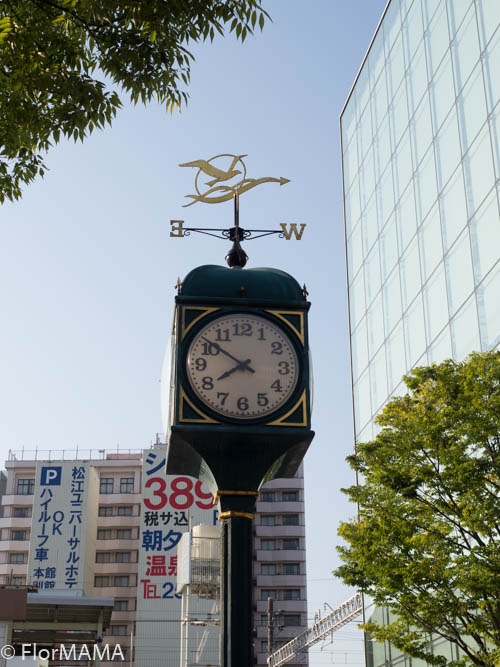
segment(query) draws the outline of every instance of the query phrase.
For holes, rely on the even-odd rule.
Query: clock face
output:
[[[298,358],[292,343],[280,327],[265,319],[254,315],[236,314],[217,318],[197,333],[189,348],[187,358],[187,373],[193,392],[212,410],[225,416],[245,420],[261,418],[275,411],[285,404],[292,394],[297,384],[299,373]]]

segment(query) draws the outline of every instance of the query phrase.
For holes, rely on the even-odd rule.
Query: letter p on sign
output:
[[[40,485],[43,486],[57,485],[61,485],[62,467],[60,466],[46,466],[41,469]]]

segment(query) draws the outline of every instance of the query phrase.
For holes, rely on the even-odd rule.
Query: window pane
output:
[[[276,523],[276,519],[275,515],[262,515],[261,518],[261,525],[270,526],[274,526]]]
[[[382,74],[377,81],[373,92],[372,105],[372,116],[374,129],[378,129],[387,111],[387,87],[385,74]]]
[[[421,6],[419,2],[408,2],[410,6],[408,13],[404,21],[403,28],[403,38],[405,46],[405,51],[408,61],[412,58],[422,39],[423,32],[421,10]]]
[[[413,300],[420,288],[421,282],[420,277],[419,254],[417,239],[414,238],[401,260],[401,279],[402,287],[403,307],[404,311]]]
[[[369,358],[371,358],[379,348],[383,341],[384,337],[384,325],[382,301],[382,297],[380,293],[373,303],[367,314],[367,322],[368,344]]]
[[[436,205],[426,219],[420,230],[420,253],[422,269],[422,273],[424,281],[428,279],[435,268],[442,259],[443,253],[441,237],[441,228],[439,211],[439,207]]]
[[[399,272],[397,268],[396,268],[384,286],[382,292],[384,308],[385,326],[385,335],[387,336],[391,331],[400,318],[402,313],[401,306],[401,298]]]
[[[447,257],[445,262],[447,271],[447,282],[450,311],[450,315],[453,315],[460,307],[473,290],[474,285],[471,260],[470,245],[468,230],[466,229],[453,247]]]
[[[359,375],[366,366],[368,362],[367,332],[366,329],[366,318],[363,319],[355,331],[352,336],[352,354],[353,376],[355,382]]]
[[[476,282],[479,283],[486,275],[497,261],[499,257],[500,241],[500,217],[496,193],[494,190],[472,220],[470,225],[474,268]]]
[[[379,183],[376,191],[377,199],[377,214],[381,227],[384,226],[389,216],[392,212],[395,204],[392,167],[392,163],[390,161]],[[377,233],[375,229],[375,237]]]
[[[354,140],[344,152],[343,166],[343,170],[345,183],[345,187],[346,191],[348,191],[358,171],[358,167],[357,150],[356,142]]]
[[[428,51],[428,62],[430,75],[431,79],[435,75],[436,71],[444,56],[449,42],[448,35],[447,13],[445,3],[440,2],[437,11],[434,15],[430,23],[429,28],[426,34],[426,39]]]
[[[465,305],[457,314],[453,319],[451,323],[451,331],[453,347],[453,356],[456,361],[462,361],[471,351],[480,351],[480,346],[479,331],[476,304],[476,300],[474,294]]]
[[[349,271],[350,281],[352,281],[356,274],[362,263],[363,257],[362,245],[361,226],[362,225],[358,224],[352,234],[348,242],[348,251]]]
[[[395,98],[399,92],[401,82],[403,78],[405,67],[403,48],[402,34],[400,32],[396,38],[390,53],[387,59],[387,71],[389,88],[391,97]]]
[[[415,179],[417,192],[417,208],[420,221],[424,219],[437,198],[437,187],[434,154],[432,145],[423,159],[417,171]]]
[[[354,281],[349,294],[350,308],[351,324],[352,328],[355,328],[363,315],[365,311],[364,277],[362,270]]]
[[[410,117],[414,115],[421,101],[427,87],[428,82],[427,75],[425,51],[423,41],[421,41],[420,45],[413,59],[410,64],[407,77],[408,87],[408,101]],[[421,40],[421,36],[418,37]]]
[[[424,316],[422,304],[422,297],[419,295],[414,303],[404,317],[404,321],[406,342],[406,351],[409,367],[412,369],[425,350],[426,346],[425,330],[424,325]]]
[[[446,324],[448,320],[448,312],[445,273],[443,263],[439,268],[424,288],[423,292],[428,341],[432,341]]]
[[[120,493],[133,493],[134,489],[134,479],[133,477],[131,478],[121,478],[120,481]]]
[[[445,250],[449,250],[462,230],[464,229],[467,221],[467,209],[466,205],[463,175],[461,165],[455,173],[440,198],[440,206],[444,244]]]
[[[450,57],[446,57],[430,85],[431,101],[434,131],[436,132],[441,126],[455,100],[455,93],[452,66]]]
[[[100,478],[100,493],[103,494],[109,494],[113,493],[113,478]]]
[[[472,215],[482,202],[494,184],[495,180],[491,148],[488,126],[486,125],[472,145],[471,149],[464,158],[464,165],[469,214]]]
[[[461,160],[461,155],[458,126],[457,115],[454,108],[440,129],[436,139],[436,159],[439,188],[442,189]]]
[[[375,163],[376,175],[377,182],[385,170],[390,158],[391,152],[390,132],[389,125],[388,116],[385,116],[384,120],[383,120],[377,136],[374,145],[376,159]]]
[[[442,333],[438,337],[431,346],[429,354],[429,363],[434,363],[438,364],[447,359],[451,359],[453,356],[450,333],[450,328],[446,327]]]
[[[354,386],[354,396],[355,412],[356,430],[358,431],[362,429],[371,416],[370,391],[369,376],[368,369],[359,379]]]
[[[460,90],[467,80],[479,58],[479,40],[477,31],[474,4],[472,4],[463,23],[457,33],[456,37],[452,43],[452,50],[454,58],[454,64],[457,83],[457,90]]]
[[[496,0],[482,0],[479,6],[480,14],[479,20],[483,37],[483,43],[486,44],[491,38],[500,22],[500,3]],[[500,36],[498,30],[497,31],[497,36]]]
[[[486,49],[483,59],[483,70],[484,74],[489,108],[493,110],[500,98],[500,78],[498,75],[498,63],[500,59],[500,31],[497,30],[496,34]],[[500,2],[496,5],[500,8]]]
[[[296,538],[291,538],[289,539],[283,539],[283,550],[298,550],[299,548],[299,540]]]
[[[372,148],[370,148],[365,156],[360,172],[360,188],[361,210],[364,210],[374,190],[375,184],[374,161]]]
[[[457,101],[461,143],[463,155],[467,152],[479,131],[481,127],[486,121],[487,115],[486,102],[481,64],[479,63],[459,96]]]
[[[394,147],[398,145],[405,130],[408,126],[409,121],[407,99],[405,80],[403,81],[398,90],[391,105],[389,112],[390,125],[391,129],[392,143]]]
[[[363,112],[360,119],[357,131],[358,143],[358,153],[360,158],[360,162],[363,163],[364,158],[372,141],[371,118],[371,113],[370,108],[368,105]]]
[[[282,525],[299,525],[299,518],[298,514],[288,514],[282,516]]]
[[[383,345],[370,365],[371,388],[372,408],[374,412],[380,408],[387,396],[387,381],[386,364],[385,349]]]
[[[261,539],[261,549],[264,550],[275,550],[276,548],[276,541],[273,539]]]
[[[393,215],[381,233],[380,240],[380,253],[382,276],[382,280],[385,280],[397,263],[398,255],[396,216]]]
[[[432,129],[429,100],[427,94],[420,104],[410,125],[410,129],[412,137],[414,168],[421,162],[428,149],[432,139]]]
[[[372,301],[380,289],[381,284],[380,271],[379,248],[376,243],[366,260],[365,269],[365,292],[368,306]]]
[[[496,267],[485,281],[483,282],[478,291],[478,301],[482,344],[484,350],[490,350],[500,343],[500,310],[499,305],[500,283],[500,263],[497,263]]]
[[[396,198],[399,199],[409,183],[413,171],[411,148],[410,134],[407,129],[404,135],[396,150],[394,158],[394,172],[396,192]]]
[[[405,249],[410,241],[414,236],[417,228],[416,215],[416,208],[413,182],[411,181],[407,189],[400,200],[397,212],[397,216],[399,235],[399,247],[400,253]]]
[[[473,2],[473,0],[447,0],[449,20],[450,20],[450,37],[452,38],[460,27],[468,10]]]

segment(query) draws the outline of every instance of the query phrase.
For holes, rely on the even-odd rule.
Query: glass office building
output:
[[[358,442],[372,439],[375,427],[373,420],[389,397],[404,392],[401,376],[411,368],[451,358],[462,360],[469,352],[490,350],[500,343],[500,103],[500,0],[389,0],[341,115],[341,131],[355,432]],[[404,656],[390,654],[390,647],[371,644],[367,653],[370,665],[403,664]]]

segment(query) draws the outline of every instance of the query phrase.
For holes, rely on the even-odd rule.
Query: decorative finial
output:
[[[182,286],[182,283],[180,279],[178,276],[176,284],[174,288],[175,289],[177,289],[177,291],[179,294]]]

